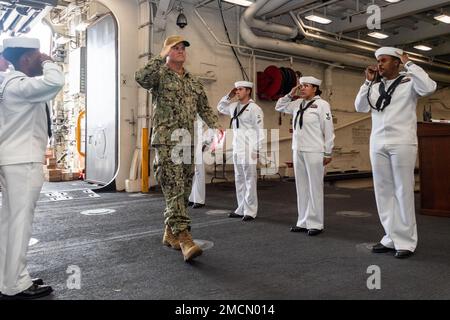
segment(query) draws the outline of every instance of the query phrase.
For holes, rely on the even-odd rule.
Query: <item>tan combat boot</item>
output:
[[[179,241],[172,232],[171,228],[167,225],[166,225],[164,234],[163,239],[163,244],[176,250],[180,250],[180,243]]]
[[[180,232],[178,236],[178,241],[179,239],[181,249],[184,257],[184,262],[188,262],[195,258],[196,257],[201,255],[202,253],[202,249],[193,242],[192,237],[188,230],[183,230],[185,231]]]

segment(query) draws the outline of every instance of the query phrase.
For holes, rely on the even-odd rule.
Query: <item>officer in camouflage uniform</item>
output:
[[[135,79],[143,88],[151,90],[156,100],[153,115],[153,124],[151,142],[156,151],[153,167],[157,181],[161,187],[166,201],[165,218],[165,232],[163,238],[163,244],[182,251],[185,261],[189,261],[198,256],[203,252],[193,241],[189,231],[189,226],[191,221],[186,209],[191,188],[194,171],[193,162],[194,124],[197,112],[210,128],[218,128],[218,119],[210,107],[205,93],[202,84],[184,69],[183,65],[186,59],[185,47],[191,45],[180,36],[170,36],[165,41],[160,55],[151,59],[147,65],[136,73]],[[180,130],[189,135],[187,143],[191,153],[187,161],[180,163],[172,160],[172,153],[178,154],[180,144],[179,135]]]

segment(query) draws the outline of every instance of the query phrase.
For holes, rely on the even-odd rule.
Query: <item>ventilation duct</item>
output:
[[[354,67],[365,68],[376,63],[375,59],[367,56],[350,53],[341,53],[325,49],[299,43],[285,41],[267,37],[255,35],[250,27],[261,28],[259,24],[256,26],[253,25],[254,19],[259,10],[263,8],[269,1],[267,0],[260,0],[245,10],[241,17],[240,26],[240,33],[243,40],[250,46],[256,49],[266,50],[280,52],[288,54],[323,60]],[[434,80],[447,83],[450,83],[450,75],[447,68],[441,68],[442,72],[432,71],[426,70]],[[272,5],[284,3],[284,0],[270,0],[271,7]],[[441,66],[431,63],[427,63],[433,67],[438,68]],[[270,29],[270,24],[260,20],[259,21],[267,24],[265,27]],[[316,40],[321,41],[318,36]],[[348,42],[346,45],[350,45]]]

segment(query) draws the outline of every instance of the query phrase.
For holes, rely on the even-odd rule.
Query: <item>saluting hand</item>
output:
[[[234,97],[236,94],[237,89],[235,88],[234,88],[228,93],[228,97],[231,99],[234,98]]]
[[[298,89],[299,91],[302,85],[300,84],[296,85],[298,86],[293,87],[289,94],[290,96],[294,96],[296,93]]]
[[[168,55],[171,49],[171,47],[169,46],[165,46],[167,47],[163,47],[160,53],[160,55],[162,58],[166,58]]]
[[[374,80],[376,75],[378,71],[377,67],[375,66],[368,66],[365,71],[366,78],[368,81],[372,81]]]
[[[53,61],[55,60],[48,55],[44,53],[41,53],[41,63],[45,61]]]
[[[410,60],[409,57],[409,56],[404,50],[403,53],[401,56],[401,58],[400,58],[402,63],[405,64]],[[401,52],[396,52],[399,53]]]

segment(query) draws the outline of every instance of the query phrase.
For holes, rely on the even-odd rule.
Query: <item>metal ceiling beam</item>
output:
[[[279,16],[287,13],[290,11],[297,10],[302,8],[306,6],[317,2],[317,0],[305,0],[301,1],[292,1],[269,13],[264,14],[265,18],[270,18]],[[261,16],[261,15],[264,11],[263,11],[256,16]]]
[[[428,53],[427,54],[427,55],[438,56],[450,54],[450,41],[447,41],[435,47],[433,47],[433,50]]]
[[[450,0],[429,0],[425,1],[421,0],[411,0],[409,1],[403,1],[398,3],[392,4],[387,7],[381,9],[381,16],[382,22],[385,22],[413,15],[418,13],[443,7],[444,6],[450,5]],[[362,15],[352,16],[351,22],[347,19],[343,21],[335,21],[327,27],[327,29],[337,33],[345,33],[362,29],[367,28],[366,22],[369,16],[366,14],[360,14]]]
[[[2,0],[1,3],[6,3],[12,5],[19,5],[28,6],[34,8],[42,8],[46,6],[56,6],[57,2],[57,0]]]
[[[400,32],[400,34],[392,36],[382,41],[383,45],[393,45],[406,44],[432,38],[444,36],[449,34],[449,25],[444,23],[440,23],[437,25],[431,25],[426,22],[418,22],[417,25],[417,32]]]

